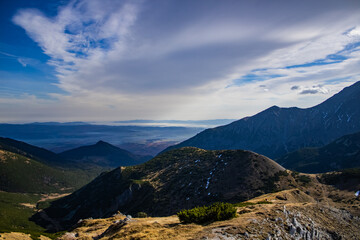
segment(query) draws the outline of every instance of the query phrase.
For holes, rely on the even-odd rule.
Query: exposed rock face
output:
[[[331,207],[310,205],[306,207],[296,206],[297,207],[289,206],[289,210],[284,204],[283,212],[281,212],[275,208],[271,212],[265,213],[263,219],[254,218],[249,221],[246,227],[242,224],[238,227],[235,221],[228,227],[213,228],[211,237],[202,239],[266,239],[271,240],[290,239],[294,239],[298,240],[303,239],[356,239],[360,236],[358,232],[348,232],[344,229],[348,228],[355,230],[357,226],[360,226],[360,218],[351,214],[347,211]]]
[[[238,150],[210,151],[193,148],[184,148],[167,152],[149,161],[144,164],[130,167],[118,168],[97,178],[92,182],[81,189],[68,196],[53,203],[51,207],[45,210],[46,214],[60,223],[63,227],[67,228],[81,219],[92,217],[94,218],[107,217],[118,211],[128,214],[134,214],[138,212],[144,212],[153,216],[164,216],[173,214],[182,209],[207,204],[218,201],[239,202],[277,189],[276,180],[277,174],[285,169],[272,160],[253,152]],[[47,225],[47,223],[42,223],[43,218],[35,216],[38,222]],[[286,188],[292,181],[279,188]]]
[[[282,108],[275,106],[269,108],[251,117],[247,117],[224,126],[208,129],[185,141],[168,149],[178,148],[186,146],[191,146],[206,149],[247,149],[267,156],[271,158],[278,158],[288,153],[304,147],[320,147],[342,136],[360,131],[360,110],[359,106],[360,98],[360,81],[344,89],[340,92],[319,105],[306,109],[302,109],[294,107],[290,108]]]

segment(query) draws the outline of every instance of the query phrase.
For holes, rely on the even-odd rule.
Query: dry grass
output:
[[[0,233],[0,240],[32,240],[32,237],[31,239],[30,234],[21,233],[17,232],[12,232],[10,233]],[[44,236],[40,236],[40,240],[50,240],[50,238]]]
[[[360,216],[360,201],[356,200],[351,192],[337,190],[330,186],[323,185],[316,180],[315,175],[309,175],[312,179],[311,184],[299,188],[263,195],[248,201],[256,203],[263,201],[271,202],[273,204],[262,204],[250,205],[238,208],[238,216],[233,219],[225,221],[215,222],[208,225],[186,224],[181,224],[176,216],[153,218],[134,218],[123,225],[118,225],[118,220],[122,220],[127,216],[121,215],[117,215],[111,218],[104,219],[84,220],[69,236],[74,238],[65,238],[65,236],[59,239],[79,239],[86,240],[99,239],[150,240],[161,239],[159,240],[172,239],[176,240],[195,239],[233,239],[242,238],[248,233],[250,238],[265,239],[274,231],[274,225],[284,226],[278,230],[285,238],[289,236],[289,231],[285,226],[288,224],[284,222],[280,223],[277,219],[281,219],[285,221],[284,212],[285,208],[293,218],[299,213],[298,221],[303,221],[303,225],[307,224],[307,219],[312,219],[315,228],[324,229],[325,234],[328,231],[336,231],[342,234],[356,234],[353,236],[348,235],[349,238],[360,236],[357,230],[360,224],[346,222],[341,215],[344,208],[356,216]],[[339,196],[341,196],[341,201],[332,201]],[[340,213],[340,215],[336,216],[334,209]]]

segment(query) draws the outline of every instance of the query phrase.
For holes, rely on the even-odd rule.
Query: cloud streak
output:
[[[267,1],[250,2],[236,1],[225,1],[221,4],[217,1],[126,1],[78,0],[61,7],[56,16],[50,17],[36,9],[21,9],[13,18],[13,22],[22,27],[50,58],[48,63],[56,68],[58,81],[57,86],[66,91],[67,95],[53,95],[57,102],[42,102],[33,106],[36,111],[42,111],[40,106],[54,106],[67,115],[82,113],[73,120],[95,120],[100,113],[111,120],[138,118],[176,119],[239,118],[253,113],[274,104],[286,106],[291,104],[302,107],[314,105],[347,85],[358,80],[360,75],[360,24],[359,7],[356,1],[305,1],[301,3],[278,1],[271,3]],[[21,109],[21,98],[16,108]]]

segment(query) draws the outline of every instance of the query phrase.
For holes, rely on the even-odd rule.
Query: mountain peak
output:
[[[112,145],[104,141],[100,140],[94,145],[101,145],[99,146],[104,145]]]
[[[107,142],[100,140],[95,144],[91,145],[83,146],[66,151],[59,154],[63,158],[73,162],[82,163],[93,164],[105,167],[113,167],[133,165],[138,164],[150,159],[150,156],[142,156],[133,154],[126,150],[117,147]]]
[[[269,109],[274,109],[272,110],[280,109],[280,107],[276,105],[271,106]]]

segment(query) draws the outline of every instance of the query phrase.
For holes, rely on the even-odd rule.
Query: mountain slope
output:
[[[70,192],[81,187],[90,181],[96,176],[96,172],[92,173],[80,170],[75,170],[63,169],[50,166],[28,157],[19,154],[4,150],[0,150],[0,190],[10,192],[42,193],[59,192]]]
[[[147,160],[151,159],[151,156],[142,156],[136,155],[112,145],[103,141],[100,141],[93,145],[84,146],[63,152],[59,154],[60,157],[69,161],[77,163],[86,164],[91,164],[106,167],[113,167],[134,165],[139,164]]]
[[[22,155],[39,161],[46,164],[61,165],[65,164],[65,162],[56,154],[43,148],[38,147],[28,144],[24,142],[15,140],[13,139],[0,137],[0,149],[8,151]]]
[[[285,185],[279,186],[275,184],[284,169],[274,161],[258,154],[252,152],[239,150],[210,151],[194,148],[184,148],[164,153],[143,164],[135,166],[118,168],[106,174],[101,175],[89,184],[69,196],[52,203],[51,207],[33,217],[38,223],[44,226],[50,224],[47,219],[51,218],[53,223],[58,222],[57,226],[67,228],[81,219],[92,217],[96,218],[110,216],[118,211],[133,214],[142,211],[157,216],[171,215],[182,209],[219,201],[239,202],[267,192],[275,191],[278,187],[281,189],[289,185],[292,181],[285,181]],[[62,228],[56,227],[56,231]]]
[[[179,144],[169,148],[167,150],[186,146],[190,146],[208,149],[247,149],[267,156],[273,158],[277,158],[303,147],[315,147],[322,146],[344,135],[360,131],[360,110],[359,106],[360,98],[360,81],[350,86],[345,88],[340,92],[317,106],[305,109],[295,108],[282,108],[275,106],[269,108],[251,117],[246,117],[227,125],[205,130],[193,137]]]
[[[348,135],[342,137],[323,147],[319,148],[304,148],[288,154],[284,156],[277,160],[277,162],[286,168],[302,172],[313,173],[326,172],[338,170],[347,168],[351,168],[360,167],[360,132]]]

